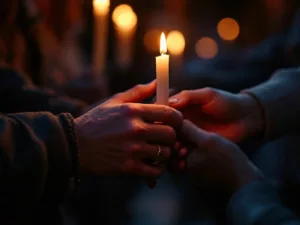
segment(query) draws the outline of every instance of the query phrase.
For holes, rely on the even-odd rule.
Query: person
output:
[[[182,112],[184,117],[193,122],[185,121],[183,127],[184,137],[190,141],[196,146],[196,150],[191,152],[187,161],[187,169],[199,186],[203,188],[213,188],[219,191],[225,191],[229,194],[227,199],[229,203],[227,208],[229,224],[300,224],[295,214],[288,210],[281,201],[278,189],[268,179],[263,177],[263,173],[252,163],[236,144],[251,139],[272,140],[284,135],[297,135],[300,122],[299,118],[300,107],[299,103],[300,85],[300,72],[298,68],[282,70],[275,73],[270,80],[237,94],[209,88],[181,92],[170,99],[170,105]],[[286,179],[295,179],[299,162],[299,154],[296,150],[293,156],[286,162],[290,165],[289,170],[285,175]],[[266,163],[271,159],[265,158]]]
[[[78,187],[80,173],[88,171],[100,176],[116,174],[134,174],[143,177],[156,178],[161,175],[163,168],[162,160],[167,160],[170,156],[170,147],[176,142],[176,131],[182,126],[182,116],[180,112],[166,106],[139,103],[153,94],[156,88],[156,82],[151,82],[150,84],[137,86],[123,93],[117,95],[79,117],[75,119],[68,113],[54,115],[48,112],[32,112],[4,115],[0,117],[1,136],[0,147],[0,185],[1,205],[0,220],[2,224],[55,224],[59,218],[57,212],[59,204],[70,188]],[[148,162],[152,159],[153,163]]]

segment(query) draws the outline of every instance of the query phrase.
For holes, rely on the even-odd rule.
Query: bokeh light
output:
[[[148,51],[152,53],[157,52],[157,49],[159,49],[160,42],[160,38],[162,31],[158,29],[151,29],[145,34],[144,39],[144,44],[147,50]]]
[[[218,23],[217,27],[217,31],[220,37],[224,40],[228,41],[232,41],[236,39],[239,36],[240,32],[240,27],[237,21],[231,18],[224,18]]]
[[[198,56],[203,59],[211,59],[215,57],[218,53],[219,50],[218,47],[217,43],[212,39],[208,37],[203,37],[196,43],[195,50]]]
[[[112,19],[115,24],[117,20],[118,20],[119,16],[123,14],[123,13],[127,13],[131,11],[133,11],[132,7],[126,4],[122,4],[118,6],[117,6],[114,10],[112,14]]]
[[[93,8],[95,13],[98,14],[104,14],[108,13],[110,5],[110,0],[93,0]]]
[[[183,35],[180,31],[176,30],[169,32],[169,33],[167,37],[167,43],[169,53],[175,55],[180,55],[184,52],[185,46],[185,39]]]
[[[116,26],[117,26],[123,30],[123,31],[127,31],[131,30],[136,27],[137,21],[137,16],[133,10],[129,5],[119,5],[114,11],[112,17],[113,15],[113,20]]]

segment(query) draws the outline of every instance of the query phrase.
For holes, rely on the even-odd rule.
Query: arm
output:
[[[0,117],[0,192],[1,204],[0,220],[3,221],[9,220],[11,225],[13,219],[18,220],[30,216],[36,206],[45,202],[49,206],[57,205],[61,200],[67,190],[69,179],[73,174],[73,154],[76,150],[73,120],[71,116],[67,114],[63,114],[56,116],[49,113],[26,113],[22,114],[14,114]]]
[[[280,199],[274,187],[270,183],[265,181],[261,181],[247,185],[237,192],[232,198],[228,206],[228,210],[227,210],[229,222],[228,224],[237,225],[270,225],[268,224],[277,225],[300,225],[300,221],[294,214],[281,204]]]
[[[299,102],[300,90],[300,69],[292,69],[290,70],[284,70],[276,73],[270,80],[243,92],[250,95],[256,99],[263,110],[264,118],[266,124],[265,129],[265,136],[269,139],[274,139],[282,135],[299,132],[300,122],[300,106]],[[257,123],[257,121],[248,121],[253,124]],[[255,107],[260,111],[259,107]],[[256,133],[260,133],[260,131],[256,131]],[[249,127],[254,126],[250,124]]]
[[[33,85],[27,80],[19,74],[13,70],[6,68],[2,68],[0,71],[0,111],[4,113],[29,112],[44,111],[48,111],[52,113],[57,114],[67,112],[71,113],[73,116],[77,116],[81,115],[82,111],[86,104],[78,100],[59,95],[53,91],[39,88]]]

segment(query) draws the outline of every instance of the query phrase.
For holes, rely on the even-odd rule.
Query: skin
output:
[[[216,133],[233,142],[239,143],[251,137],[256,136],[263,135],[264,131],[264,123],[263,110],[254,98],[247,94],[233,94],[219,90],[210,88],[205,88],[197,90],[184,91],[174,96],[170,99],[170,106],[182,112],[184,117],[185,118],[190,120],[199,127],[207,131]]]
[[[262,174],[259,170],[238,147],[237,145],[214,133],[207,132],[199,128],[194,124],[186,119],[183,123],[183,132],[185,139],[189,141],[195,148],[189,155],[187,161],[187,167],[189,173],[196,183],[199,186],[203,188],[215,189],[224,191],[225,190],[232,195],[235,192],[246,185],[256,180],[264,178]]]
[[[163,166],[147,164],[147,159],[154,159],[157,155],[158,149],[157,145],[161,145],[163,159],[169,159],[171,152],[170,147],[174,146],[176,139],[176,130],[181,128],[183,119],[180,112],[170,107],[151,104],[142,104],[138,103],[150,97],[155,91],[157,83],[153,82],[147,85],[139,85],[123,93],[119,94],[76,119],[75,118],[76,131],[79,142],[80,163],[82,171],[90,171],[100,175],[126,173],[155,178],[161,175],[163,171]]]

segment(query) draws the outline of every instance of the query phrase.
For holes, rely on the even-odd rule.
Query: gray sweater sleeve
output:
[[[255,97],[260,103],[264,111],[266,126],[265,130],[267,139],[274,139],[282,135],[288,134],[295,133],[299,131],[300,123],[300,69],[294,69],[282,70],[274,74],[274,76],[269,80],[257,86],[250,89],[243,91]]]
[[[300,225],[300,221],[296,215],[295,215],[289,210],[281,203],[280,198],[274,186],[270,182],[264,181],[259,181],[248,185],[237,192],[232,198],[228,205],[227,212],[228,220],[228,224],[235,225]]]

